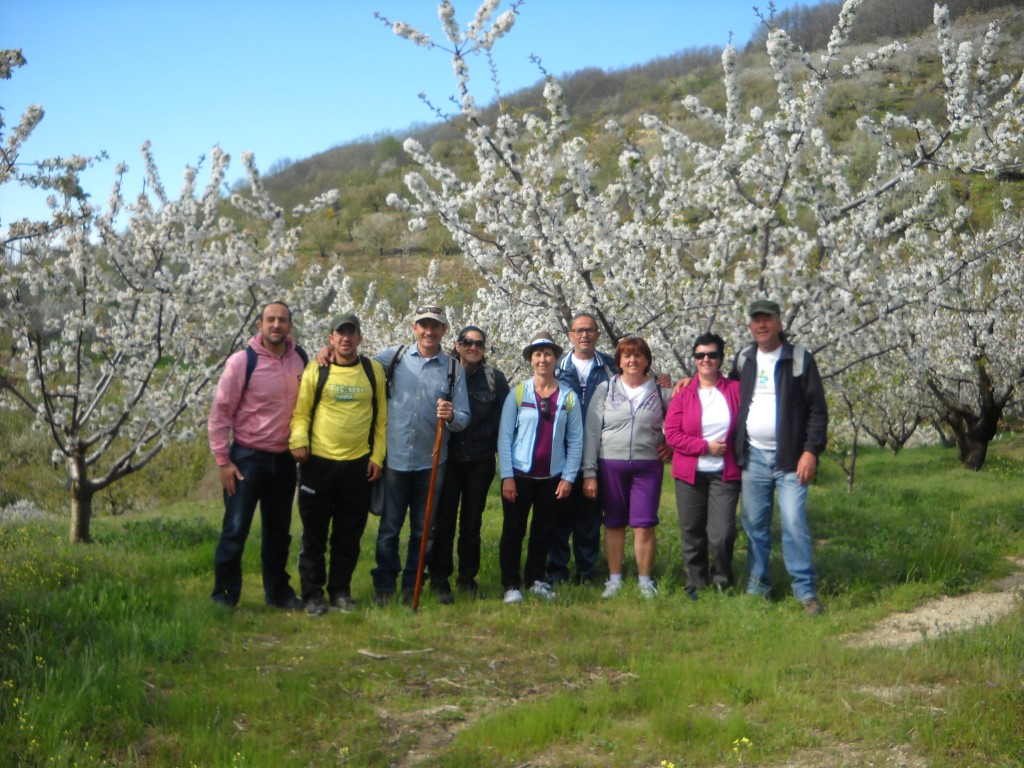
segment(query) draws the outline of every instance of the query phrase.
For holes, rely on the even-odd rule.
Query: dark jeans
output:
[[[681,551],[687,574],[686,591],[695,591],[710,585],[723,589],[734,586],[733,561],[734,547],[737,535],[736,511],[740,488],[740,482],[724,482],[720,473],[697,473],[694,485],[675,479],[675,490],[677,510],[682,538]],[[711,567],[709,572],[709,551]]]
[[[574,484],[571,496],[567,502],[559,505],[554,523],[546,567],[548,579],[552,584],[569,581],[570,575],[568,564],[571,555],[575,557],[576,577],[580,582],[593,580],[600,550],[601,528],[601,512],[599,500],[587,498],[582,492],[583,479],[581,474]],[[573,544],[570,550],[570,536]]]
[[[482,516],[491,484],[495,474],[495,457],[491,455],[481,459],[462,461],[449,456],[442,488],[433,527],[429,561],[431,581],[435,587],[443,587],[454,571],[453,548],[457,523],[458,527],[458,584],[466,586],[474,585],[480,566],[481,534]],[[461,514],[459,509],[461,499]]]
[[[214,562],[215,584],[212,595],[237,605],[242,590],[242,556],[257,504],[260,508],[262,528],[261,555],[265,601],[269,604],[282,604],[295,597],[286,568],[291,540],[290,531],[296,476],[296,463],[290,452],[270,453],[232,444],[229,457],[244,478],[236,481],[236,493],[231,497],[224,491],[225,511],[220,538],[216,549]]]
[[[560,508],[568,506],[568,500],[559,500],[554,496],[561,477],[542,479],[515,476],[517,498],[513,503],[503,499],[503,526],[499,546],[499,561],[502,584],[505,590],[520,589],[524,583],[528,588],[536,581],[545,581],[545,562],[549,549],[552,527]],[[530,523],[525,568],[520,570],[523,541],[526,535],[531,506],[533,510],[533,517]]]
[[[302,597],[306,601],[322,595],[325,584],[329,599],[351,595],[351,579],[359,558],[361,537],[367,522],[371,487],[367,479],[368,456],[349,461],[341,461],[312,456],[301,468],[298,501],[303,527],[298,563]],[[325,557],[329,535],[330,549],[329,571]]]
[[[375,591],[382,594],[392,594],[395,590],[396,578],[401,570],[403,591],[412,591],[415,585],[428,495],[431,470],[399,471],[385,465],[383,478],[385,495],[385,509],[380,518],[376,546],[376,566],[371,572]],[[399,552],[399,538],[408,513],[410,530],[405,566],[401,562]],[[442,488],[445,472],[445,462],[438,467],[436,488]],[[434,505],[436,509],[439,494],[435,492]]]

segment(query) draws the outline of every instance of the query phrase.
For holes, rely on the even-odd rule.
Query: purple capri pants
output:
[[[664,464],[658,460],[643,460],[635,461],[598,459],[598,472],[600,499],[603,509],[603,523],[606,528],[645,528],[657,526],[659,522],[658,512],[662,487]]]

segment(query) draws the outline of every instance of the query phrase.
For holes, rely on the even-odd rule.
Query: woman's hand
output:
[[[572,484],[563,479],[558,482],[555,494],[556,499],[562,500],[568,498],[572,491]]]
[[[719,457],[724,456],[726,452],[726,443],[723,441],[718,441],[712,440],[707,442],[707,451],[708,455]]]
[[[596,478],[586,478],[583,482],[583,495],[590,499],[596,499],[598,495],[598,482]]]
[[[512,502],[516,500],[517,496],[515,481],[513,478],[506,478],[502,480],[501,489],[502,498],[507,501]]]

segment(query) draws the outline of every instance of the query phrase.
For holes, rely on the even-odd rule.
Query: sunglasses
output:
[[[702,360],[706,358],[713,360],[717,360],[722,357],[721,353],[717,352],[694,352],[693,355],[693,359],[698,360]]]
[[[547,420],[551,420],[552,416],[551,411],[551,401],[547,398],[541,398],[539,404],[540,406],[539,410],[543,419]]]
[[[458,344],[466,349],[474,347],[480,350],[485,350],[485,340],[466,339],[458,340]]]
[[[416,314],[434,314],[443,315],[444,313],[442,307],[432,306],[421,306],[416,308]]]

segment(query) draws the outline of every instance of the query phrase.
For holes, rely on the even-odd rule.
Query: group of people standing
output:
[[[487,334],[477,325],[459,330],[450,356],[441,347],[449,325],[441,307],[418,307],[412,322],[413,344],[389,348],[372,359],[360,355],[361,328],[355,315],[337,319],[327,345],[312,362],[291,340],[291,311],[278,301],[264,307],[248,349],[229,358],[209,418],[210,443],[220,469],[225,501],[224,524],[215,557],[214,602],[235,606],[241,591],[241,556],[257,502],[261,508],[264,593],[267,604],[317,615],[355,608],[350,586],[373,496],[382,500],[372,575],[376,605],[386,605],[400,587],[403,602],[411,602],[422,548],[432,590],[442,604],[455,602],[455,591],[477,596],[483,510],[494,475],[499,474],[503,513],[499,563],[504,603],[521,603],[525,594],[552,600],[560,583],[596,581],[602,527],[609,575],[602,595],[609,599],[622,592],[627,527],[632,529],[640,595],[657,596],[653,570],[664,464],[671,457],[686,574],[686,594],[696,600],[702,588],[732,589],[737,502],[743,496],[741,519],[749,542],[747,593],[766,596],[772,588],[769,560],[775,496],[781,510],[783,553],[794,594],[809,614],[820,613],[805,498],[827,435],[827,410],[821,379],[811,353],[786,341],[778,304],[760,299],[748,308],[753,344],[736,354],[729,377],[722,374],[726,343],[716,334],[702,334],[692,344],[696,375],[676,384],[652,372],[653,354],[644,338],[622,337],[611,356],[596,350],[600,332],[595,316],[581,312],[571,321],[568,352],[547,332],[537,332],[521,353],[533,374],[511,389],[505,375],[486,362]],[[286,568],[296,463],[303,530],[298,565],[301,595],[292,590]],[[420,548],[432,483],[437,486],[428,546]],[[408,517],[410,537],[403,568],[398,540]]]

